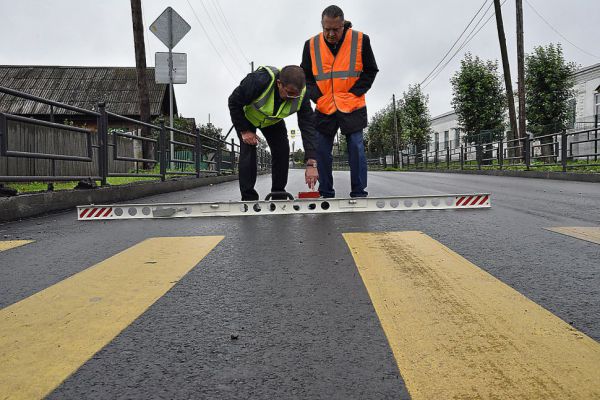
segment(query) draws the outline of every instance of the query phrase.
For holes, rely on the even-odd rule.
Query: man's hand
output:
[[[251,131],[245,131],[241,132],[242,141],[246,144],[251,145],[256,145],[259,143],[259,139],[256,133]]]
[[[315,186],[317,182],[319,177],[318,172],[318,170],[316,166],[316,161],[310,158],[307,162],[305,173],[305,181],[308,186],[310,190],[315,190]]]

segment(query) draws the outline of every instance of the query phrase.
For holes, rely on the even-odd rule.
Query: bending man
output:
[[[301,133],[305,154],[306,169],[305,174],[305,181],[312,190],[315,186],[318,176],[316,158],[316,132],[314,126],[314,115],[306,91],[306,83],[303,70],[298,66],[285,66],[280,72],[274,67],[264,66],[247,75],[229,97],[229,107],[232,121],[240,139],[239,180],[242,201],[258,200],[259,196],[254,188],[257,176],[256,146],[260,142],[255,130],[260,129],[269,145],[272,157],[272,192],[283,192],[288,181],[289,157],[290,150],[284,118],[295,113],[298,113],[298,125]]]

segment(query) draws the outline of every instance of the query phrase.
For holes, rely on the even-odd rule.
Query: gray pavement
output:
[[[0,239],[33,239],[36,243],[0,253],[0,307],[6,307],[103,260],[147,238],[161,236],[224,235],[225,239],[171,290],[50,395],[50,399],[112,398],[409,398],[368,295],[341,234],[345,232],[362,232],[418,230],[426,233],[594,339],[600,341],[600,245],[549,232],[543,228],[558,226],[600,226],[600,185],[591,183],[450,174],[374,172],[369,173],[369,191],[372,196],[413,195],[470,192],[492,192],[491,210],[419,211],[320,215],[258,216],[88,222],[77,222],[74,211],[0,225]],[[148,202],[226,201],[239,199],[237,181],[142,199],[135,203]],[[349,172],[335,172],[337,195],[344,198],[349,191]],[[293,193],[304,189],[302,170],[291,171],[288,190]],[[261,176],[257,186],[262,196],[268,192],[271,176]],[[231,334],[239,335],[239,340],[231,340]]]

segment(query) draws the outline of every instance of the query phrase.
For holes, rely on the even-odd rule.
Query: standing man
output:
[[[284,118],[297,112],[299,126],[305,151],[305,161],[306,165],[305,180],[310,189],[314,189],[318,178],[316,155],[316,133],[314,125],[314,114],[306,94],[306,82],[302,67],[291,65],[285,67],[280,71],[274,67],[267,66],[261,67],[246,76],[230,96],[228,104],[232,121],[240,140],[239,181],[242,201],[257,201],[260,197],[254,188],[257,176],[257,147],[259,140],[255,130],[260,129],[267,141],[272,155],[272,183],[271,192],[284,192],[288,177],[289,145]],[[274,200],[286,198],[273,196]]]
[[[363,139],[363,129],[368,125],[365,94],[371,87],[377,73],[378,69],[371,47],[369,37],[361,32],[353,30],[351,21],[345,21],[343,12],[338,6],[332,5],[323,10],[321,22],[323,32],[305,42],[301,65],[305,72],[309,96],[316,104],[316,127],[318,134],[317,156],[319,175],[319,190],[322,197],[334,197],[332,166],[333,159],[332,152],[334,139],[338,129],[345,135],[347,140],[351,178],[351,197],[367,197],[367,165]]]

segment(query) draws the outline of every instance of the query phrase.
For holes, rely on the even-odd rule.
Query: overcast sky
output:
[[[173,50],[188,53],[188,84],[174,86],[180,113],[186,117],[195,117],[198,123],[206,123],[210,112],[212,122],[227,131],[231,125],[227,105],[228,96],[250,68],[249,61],[254,61],[255,65],[275,65],[300,64],[304,41],[320,31],[320,14],[331,1],[275,1],[211,0],[142,0],[148,66],[154,66],[154,53],[168,50],[147,28],[168,5],[172,7],[192,26],[191,30]],[[0,0],[0,8],[3,17],[0,26],[0,65],[115,66],[135,66],[130,4],[129,0]],[[400,97],[410,84],[420,83],[442,58],[484,2],[480,0],[435,0],[403,1],[353,0],[337,2],[356,29],[368,33],[380,71],[367,97],[368,113],[372,115],[390,101],[393,93]],[[566,59],[584,66],[600,63],[600,33],[598,29],[600,0],[524,0],[525,51],[529,52],[534,46],[562,42]],[[429,95],[431,116],[450,111],[451,91],[449,80],[467,50],[485,59],[500,59],[500,54],[494,17],[424,90]],[[502,8],[513,79],[516,83],[515,0],[507,0]],[[294,116],[287,119],[288,130],[298,125]],[[549,23],[544,22],[533,10],[530,5]]]

